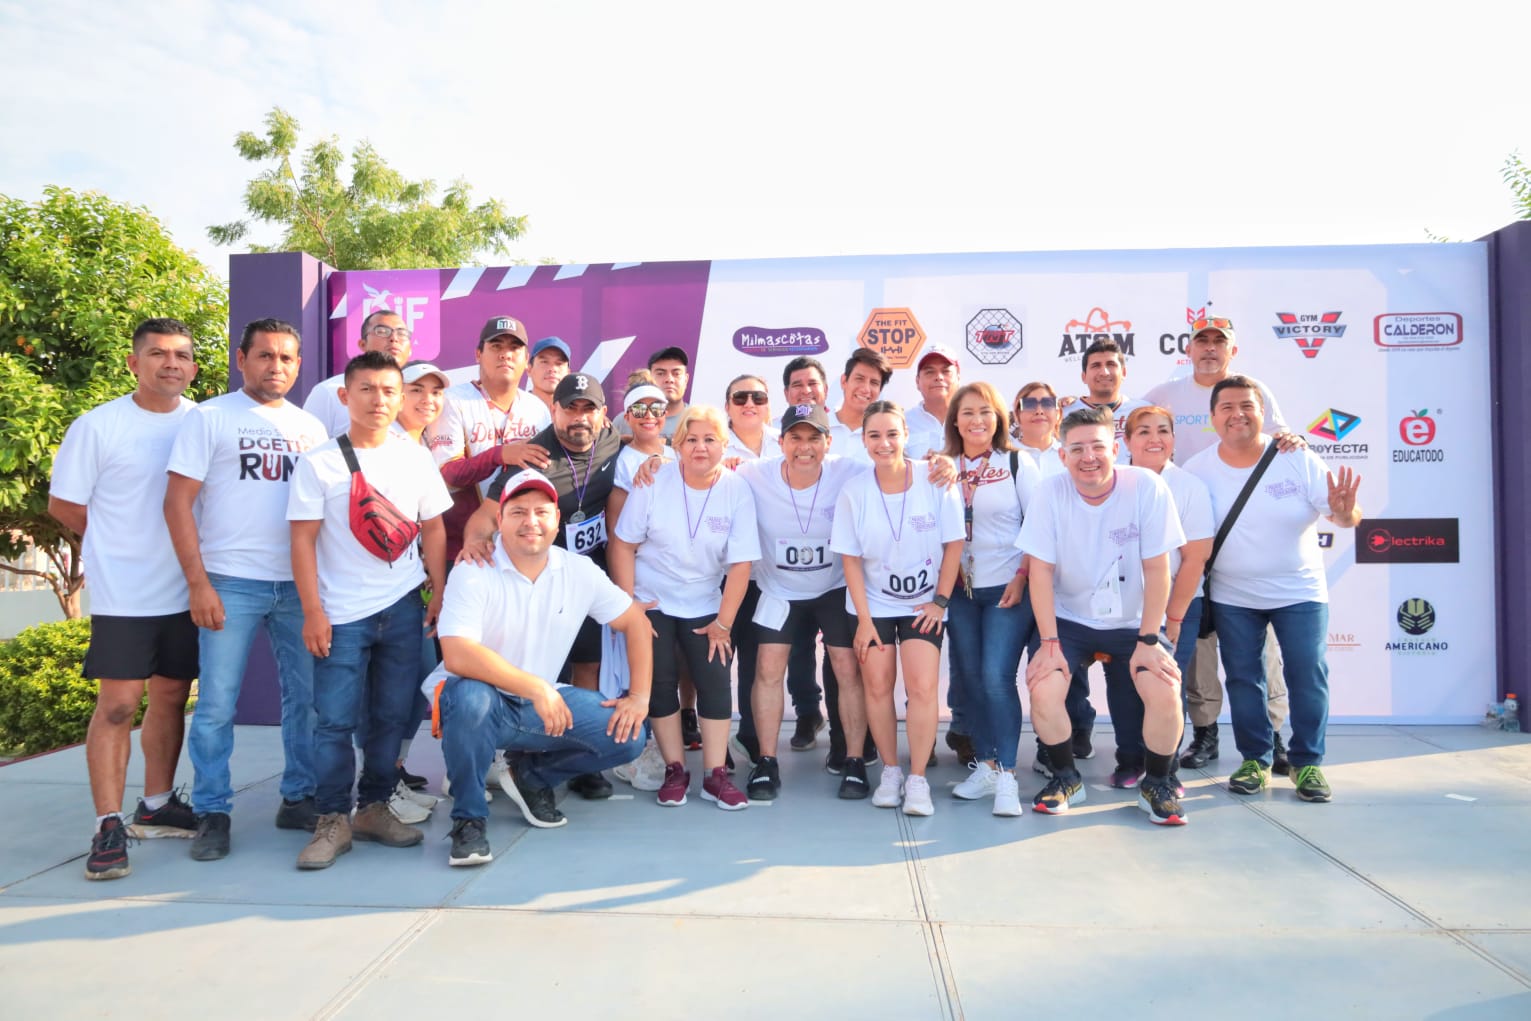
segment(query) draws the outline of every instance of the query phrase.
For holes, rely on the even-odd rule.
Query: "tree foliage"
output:
[[[78,617],[81,584],[80,537],[48,517],[47,504],[54,453],[70,422],[90,408],[131,391],[136,383],[127,367],[132,331],[143,319],[164,315],[185,321],[193,330],[199,372],[192,395],[198,399],[224,392],[227,384],[227,285],[194,257],[175,245],[159,221],[145,209],[118,203],[100,194],[50,187],[35,204],[0,194],[0,557],[13,560],[33,544],[51,560],[49,571],[28,571],[0,562],[0,570],[45,576],[68,617]]]
[[[1502,168],[1502,177],[1512,193],[1517,219],[1524,220],[1531,219],[1531,168],[1516,151],[1508,156]]]
[[[343,270],[461,266],[471,264],[480,252],[507,253],[507,244],[521,236],[527,227],[525,217],[510,215],[497,198],[473,204],[471,187],[462,179],[455,180],[435,203],[436,183],[430,180],[409,181],[392,168],[366,140],[352,148],[349,181],[342,180],[345,159],[334,135],[311,144],[295,168],[292,156],[298,149],[300,125],[288,112],[276,107],[265,117],[265,133],[240,132],[234,144],[242,158],[265,168],[245,186],[244,202],[248,218],[208,228],[211,239],[222,247],[245,243],[253,223],[272,224],[281,231],[281,238],[273,245],[247,244],[250,252],[302,251]]]

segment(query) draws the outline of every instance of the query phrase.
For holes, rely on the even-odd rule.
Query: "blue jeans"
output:
[[[1188,696],[1187,692],[1193,675],[1195,655],[1202,612],[1203,597],[1198,595],[1189,604],[1180,627],[1180,633],[1174,649],[1174,658],[1182,677],[1182,708],[1189,715]]]
[[[1145,751],[1142,739],[1144,707],[1130,672],[1130,660],[1137,647],[1137,628],[1098,630],[1058,617],[1057,624],[1061,651],[1072,668],[1070,695],[1072,699],[1074,679],[1087,671],[1097,652],[1110,656],[1103,664],[1106,683],[1108,709],[1117,741],[1117,762],[1119,766],[1143,768]],[[1093,724],[1094,712],[1091,708],[1090,719]]]
[[[284,798],[292,802],[315,794],[314,733],[314,661],[302,639],[303,613],[293,581],[268,581],[209,574],[209,579],[222,602],[226,618],[222,630],[199,629],[200,676],[198,701],[190,724],[187,745],[194,772],[192,806],[197,813],[230,813],[233,795],[229,766],[234,740],[234,720],[249,653],[258,626],[264,622],[277,666],[281,697],[281,726],[285,766],[279,790]]]
[[[361,807],[387,799],[395,786],[397,758],[403,736],[419,725],[411,713],[423,674],[421,660],[424,608],[417,591],[410,591],[390,606],[367,617],[332,627],[331,655],[314,660],[315,704],[318,716],[315,737],[315,756],[318,779],[315,805],[321,814],[350,811],[356,759],[351,740],[364,715],[366,730],[361,777],[357,789],[356,804]]]
[[[1244,608],[1213,601],[1213,610],[1226,680],[1227,700],[1239,755],[1269,767],[1273,759],[1273,732],[1266,705],[1267,688],[1262,659],[1268,623],[1274,630],[1283,658],[1283,674],[1287,685],[1292,733],[1288,756],[1294,767],[1321,764],[1324,755],[1328,708],[1328,669],[1326,659],[1328,603],[1304,602],[1266,611]]]
[[[950,654],[949,691],[961,691],[953,700],[965,708],[963,722],[980,760],[995,759],[1003,770],[1015,767],[1023,715],[1017,686],[1020,657],[1036,629],[1028,590],[1019,604],[1002,610],[998,605],[1006,585],[975,588],[970,598],[960,585],[949,599],[947,628]],[[954,708],[953,727],[958,725]]]
[[[442,748],[453,800],[452,819],[487,819],[484,780],[497,749],[522,753],[513,769],[533,787],[552,787],[577,775],[593,773],[637,759],[646,741],[641,734],[623,744],[605,732],[613,710],[603,707],[600,693],[571,687],[559,689],[573,719],[573,725],[560,736],[549,736],[530,700],[504,692],[482,681],[450,676],[441,694]]]

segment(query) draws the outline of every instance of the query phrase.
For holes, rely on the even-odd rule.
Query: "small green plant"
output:
[[[80,670],[90,637],[90,622],[86,618],[31,626],[0,647],[0,748],[15,754],[36,754],[84,740],[96,700],[97,682],[83,677]],[[135,723],[141,720],[143,709],[141,704]]]

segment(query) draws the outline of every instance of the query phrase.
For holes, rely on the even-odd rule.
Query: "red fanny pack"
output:
[[[351,475],[349,506],[349,526],[353,535],[369,553],[391,564],[407,552],[420,534],[420,528],[414,520],[406,517],[395,505],[368,483],[362,473],[352,445],[347,436],[341,435],[337,441]]]

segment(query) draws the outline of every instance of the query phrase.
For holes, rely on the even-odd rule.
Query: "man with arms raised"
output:
[[[233,750],[235,710],[255,629],[264,622],[275,659],[280,687],[284,768],[276,826],[307,831],[314,826],[313,659],[303,643],[303,611],[292,577],[290,531],[286,518],[290,476],[301,453],[327,441],[322,422],[284,399],[299,375],[302,345],[295,326],[276,319],[261,319],[246,325],[235,357],[244,388],[198,405],[181,428],[168,464],[169,477],[163,512],[189,590],[192,619],[199,629],[201,670],[196,711],[191,722],[188,745],[195,776],[191,800],[199,821],[190,856],[204,861],[224,858],[230,850],[230,815],[233,799],[229,762]]]
[[[168,460],[176,435],[194,405],[182,395],[197,372],[190,328],[173,318],[146,319],[135,330],[127,366],[138,381],[135,391],[87,412],[71,424],[55,456],[49,496],[49,515],[83,537],[83,555],[92,597],[92,630],[82,672],[99,680],[99,693],[86,737],[86,760],[96,815],[96,831],[85,867],[86,879],[107,880],[129,875],[128,826],[121,812],[135,716],[147,684],[149,699],[140,737],[145,760],[145,795],[133,816],[135,835],[193,837],[196,826],[192,809],[173,793],[174,774],[184,735],[184,714],[191,683],[199,674],[197,632],[190,613],[188,591],[168,536],[155,526],[162,518]]]
[[[385,309],[377,309],[367,315],[362,322],[357,348],[359,352],[379,351],[393,358],[401,367],[410,360],[412,349],[412,334],[399,315]],[[337,393],[344,384],[343,372],[315,385],[305,399],[303,409],[320,420],[328,436],[338,436],[349,428],[349,416]]]

